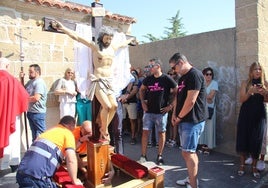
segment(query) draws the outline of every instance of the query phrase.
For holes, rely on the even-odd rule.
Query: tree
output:
[[[160,39],[156,37],[151,34],[147,34],[145,35],[142,36],[146,38],[151,42],[156,41],[160,40]],[[143,43],[145,43],[144,41]]]
[[[161,38],[163,39],[169,39],[174,38],[181,37],[186,35],[186,32],[182,31],[184,27],[183,28],[182,18],[179,18],[179,13],[180,13],[178,9],[176,16],[171,18],[172,19],[168,19],[172,25],[172,27],[168,28],[170,27],[165,27],[166,31],[165,29],[164,34],[166,34],[166,37]]]
[[[180,37],[185,36],[187,32],[182,30],[185,28],[183,27],[182,18],[179,17],[179,15],[180,11],[178,10],[175,16],[169,19],[168,19],[172,26],[173,27],[165,27],[166,31],[165,29],[164,33],[166,36],[158,38],[149,33],[145,35],[143,35],[143,37],[148,39],[150,43],[151,42],[152,42],[164,39],[168,39]],[[146,43],[144,42],[143,42],[141,43]]]

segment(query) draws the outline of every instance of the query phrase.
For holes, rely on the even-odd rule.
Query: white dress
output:
[[[215,95],[212,103],[207,103],[208,108],[209,107],[213,107],[214,108],[214,112],[212,118],[206,120],[204,130],[199,140],[199,144],[205,144],[211,149],[216,147],[216,114]],[[207,94],[209,94],[211,90],[219,91],[218,90],[218,83],[214,80],[212,80],[210,84],[207,86],[206,90]]]
[[[67,94],[63,94],[65,95],[59,95],[60,109],[60,118],[62,118],[64,116],[69,115],[73,117],[75,117],[76,101],[76,96],[74,96]],[[75,82],[72,80],[67,80],[63,78],[61,78],[58,83],[55,90],[64,89],[67,91],[74,93],[76,91]]]

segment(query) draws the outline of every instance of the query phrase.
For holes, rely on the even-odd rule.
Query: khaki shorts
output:
[[[137,119],[137,103],[124,103],[123,106],[123,119],[125,119],[127,114],[128,114],[129,119]]]

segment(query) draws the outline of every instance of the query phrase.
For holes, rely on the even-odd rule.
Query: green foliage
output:
[[[165,36],[158,38],[149,33],[145,35],[142,36],[150,41],[148,42],[153,42],[155,41],[169,39],[181,37],[186,35],[187,32],[182,30],[184,30],[183,22],[182,24],[182,18],[179,17],[179,15],[180,11],[178,10],[175,16],[167,20],[170,22],[171,26],[172,27],[165,27],[164,34]],[[141,42],[144,43],[146,42]]]

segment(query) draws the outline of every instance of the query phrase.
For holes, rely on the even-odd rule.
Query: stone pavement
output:
[[[265,171],[261,173],[261,179],[254,178],[251,172],[250,166],[247,166],[246,173],[242,178],[237,175],[237,170],[239,166],[238,163],[239,160],[237,156],[233,156],[220,153],[212,151],[209,155],[202,154],[198,154],[200,159],[199,168],[199,172],[198,176],[199,180],[199,188],[214,188],[218,187],[223,188],[263,188],[268,187],[268,172],[267,166]],[[176,185],[176,180],[184,178],[187,176],[187,170],[184,162],[182,158],[180,149],[178,147],[172,148],[165,147],[163,156],[165,164],[161,167],[165,169],[165,177],[164,182],[165,188],[181,188],[185,186],[180,186]],[[124,143],[125,155],[134,160],[139,160],[141,148],[140,140],[136,145],[130,145],[130,139],[128,136],[124,136]],[[17,188],[18,186],[15,180],[15,173],[11,173],[10,170],[0,171],[0,188]],[[153,148],[148,148],[147,155],[148,160],[155,162],[157,153],[156,147],[151,147]],[[121,178],[121,173],[116,177],[115,179]]]

